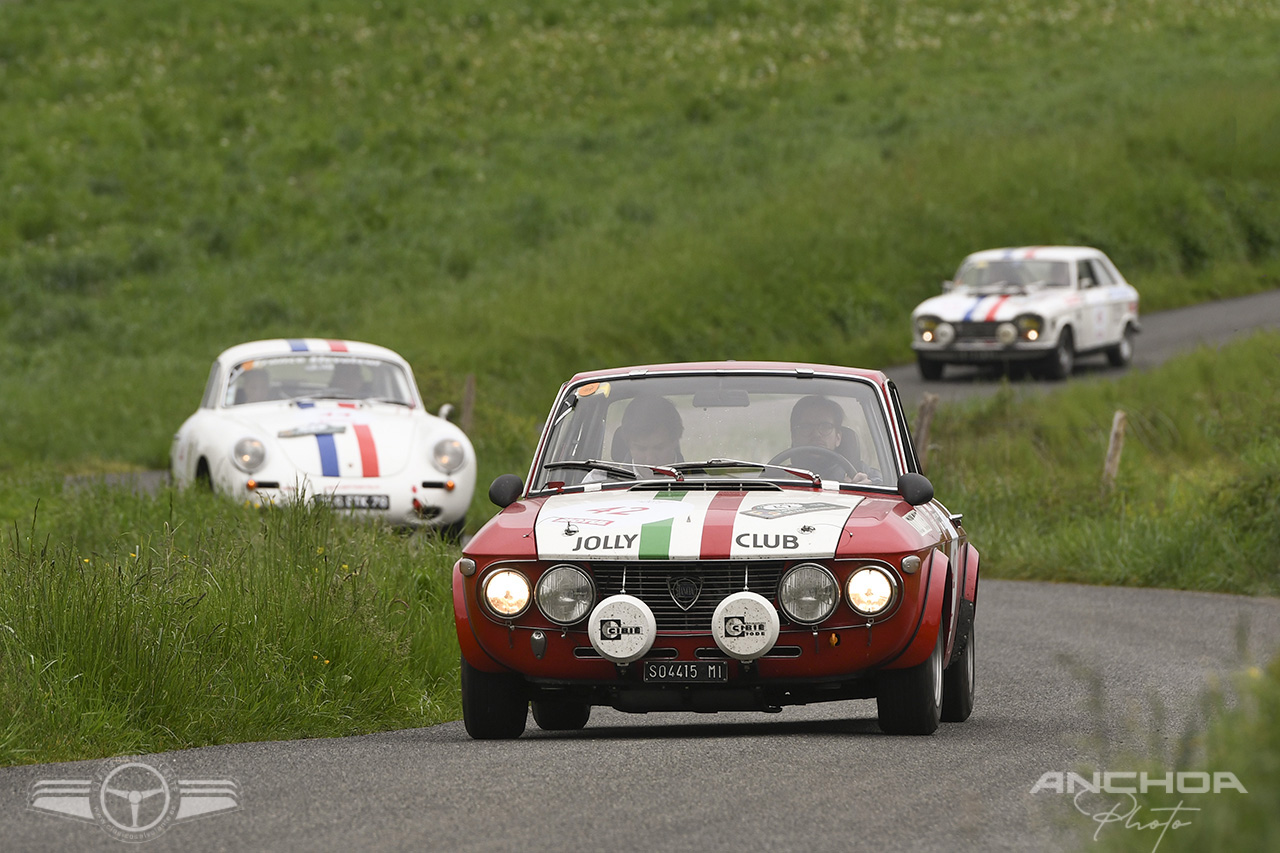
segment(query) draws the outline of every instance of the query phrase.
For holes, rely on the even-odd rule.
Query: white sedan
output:
[[[218,492],[263,505],[298,499],[318,502],[338,510],[385,521],[392,526],[435,527],[455,536],[461,533],[474,491],[476,464],[473,448],[463,431],[443,417],[426,413],[409,364],[392,350],[366,343],[312,338],[253,341],[227,349],[214,362],[199,409],[185,421],[172,440],[171,470],[176,484],[202,483]]]
[[[1132,358],[1134,337],[1139,330],[1137,293],[1103,252],[1093,248],[1052,246],[997,249],[972,253],[963,261],[953,281],[943,282],[943,294],[924,301],[912,312],[913,344],[922,378],[929,380],[941,379],[946,364],[1024,364],[1035,372],[1058,380],[1071,375],[1078,355],[1103,352],[1113,366],[1125,366]]]

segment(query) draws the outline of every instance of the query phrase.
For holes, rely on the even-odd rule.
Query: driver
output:
[[[812,395],[801,398],[794,406],[789,419],[792,448],[819,448],[844,457],[840,449],[844,439],[842,432],[844,412],[839,403],[826,397]],[[800,449],[791,455],[791,461],[795,466],[812,471],[825,479],[834,479],[844,482],[863,483],[871,481],[866,475],[858,471],[856,463],[850,462],[848,466],[842,465],[828,454]]]
[[[679,442],[683,432],[682,418],[674,405],[665,397],[644,395],[632,400],[625,411],[619,431],[627,446],[629,461],[634,463],[666,465],[683,461],[679,448]]]

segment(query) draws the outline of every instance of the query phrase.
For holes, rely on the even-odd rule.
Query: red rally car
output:
[[[940,504],[919,468],[897,388],[879,371],[806,364],[732,361],[620,368],[579,374],[560,388],[526,479],[504,474],[490,486],[490,499],[503,509],[468,543],[452,574],[465,729],[475,739],[515,738],[525,730],[530,703],[536,725],[547,731],[585,727],[594,704],[631,712],[748,710],[777,711],[786,705],[875,697],[880,728],[889,733],[930,734],[941,721],[965,721],[974,695],[974,634],[979,558],[957,516]]]

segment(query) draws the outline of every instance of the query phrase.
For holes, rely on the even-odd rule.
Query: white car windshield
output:
[[[955,278],[955,282],[958,287],[974,290],[999,289],[1005,287],[1023,287],[1036,284],[1065,287],[1070,285],[1070,271],[1068,262],[1031,259],[1016,260],[992,260],[970,261],[962,265]]]
[[[223,406],[234,406],[281,400],[311,399],[366,400],[413,406],[414,399],[405,370],[395,363],[368,357],[322,354],[300,354],[254,359],[239,363],[230,370]]]
[[[874,385],[860,379],[743,373],[739,375],[698,374],[617,379],[571,387],[560,397],[532,485],[532,492],[591,483],[626,483],[644,481],[771,480],[793,485],[827,481],[896,487],[897,474],[885,409]]]

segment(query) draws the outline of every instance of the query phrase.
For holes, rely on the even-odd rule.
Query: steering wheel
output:
[[[794,446],[772,457],[767,464],[776,465],[798,453],[812,453],[839,464],[843,470],[849,474],[849,479],[854,480],[861,473],[852,462],[839,453],[828,448],[816,446]]]

